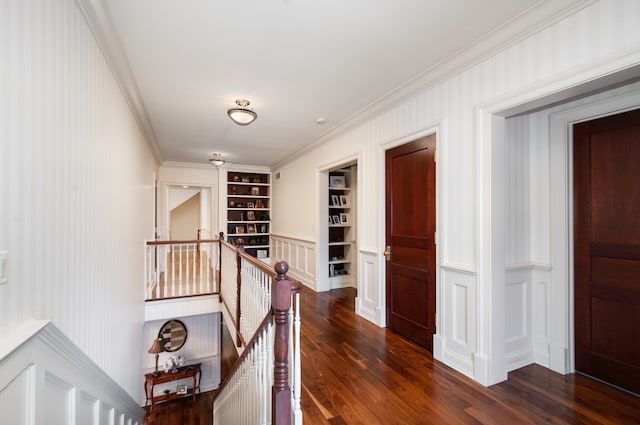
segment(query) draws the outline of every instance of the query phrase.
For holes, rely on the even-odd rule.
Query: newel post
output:
[[[272,425],[291,425],[291,390],[289,386],[288,365],[288,339],[289,333],[288,318],[289,310],[291,306],[291,282],[287,279],[288,263],[281,261],[275,264],[274,269],[277,275],[274,282],[274,287],[272,291],[272,307],[274,311],[275,330],[274,353],[274,383],[272,389]]]
[[[244,246],[244,241],[241,237],[235,241],[236,247],[237,271],[237,288],[236,319],[237,337],[236,339],[238,348],[242,346],[242,334],[240,329],[241,307],[241,296],[242,274],[242,260],[240,254],[245,251]]]

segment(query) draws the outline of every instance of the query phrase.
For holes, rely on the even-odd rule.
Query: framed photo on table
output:
[[[187,385],[178,385],[177,387],[176,394],[183,395],[187,394],[188,390],[188,389]]]

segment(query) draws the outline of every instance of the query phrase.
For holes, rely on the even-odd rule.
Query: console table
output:
[[[145,393],[146,399],[145,406],[151,401],[151,410],[153,410],[153,405],[157,402],[166,400],[170,400],[186,396],[191,395],[195,402],[196,389],[200,393],[201,363],[179,367],[176,373],[168,372],[162,372],[158,375],[154,377],[154,373],[149,373],[145,375]],[[187,392],[179,394],[173,392],[168,394],[154,395],[154,387],[159,384],[185,379],[192,378],[193,384],[192,388],[187,388]]]

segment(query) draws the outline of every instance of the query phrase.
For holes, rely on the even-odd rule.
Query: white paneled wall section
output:
[[[309,147],[274,166],[272,171],[282,177],[274,182],[272,232],[307,241],[315,241],[317,227],[321,224],[315,214],[302,213],[292,206],[303,205],[305,211],[319,211],[315,191],[317,174],[327,165],[357,156],[361,178],[359,182],[358,246],[361,251],[375,253],[379,260],[374,277],[364,280],[365,273],[360,274],[359,292],[384,294],[384,164],[383,148],[399,141],[409,141],[429,131],[438,131],[438,254],[441,270],[438,274],[436,357],[486,385],[505,379],[507,370],[506,339],[516,335],[507,336],[504,322],[507,300],[530,294],[539,301],[544,296],[531,289],[531,278],[525,286],[506,288],[506,266],[515,263],[542,264],[541,269],[533,273],[546,273],[550,260],[546,255],[552,230],[549,216],[537,212],[552,209],[549,195],[542,185],[551,186],[546,147],[530,147],[531,139],[525,139],[510,147],[508,137],[519,132],[540,132],[523,118],[515,127],[505,129],[505,120],[493,119],[503,111],[535,100],[537,107],[564,99],[586,91],[585,84],[594,89],[600,77],[613,77],[640,64],[640,27],[636,22],[640,12],[640,2],[633,0],[599,0],[579,3],[581,7],[533,29],[520,28],[521,36],[514,35],[486,59],[469,63],[446,74],[435,68],[410,84],[415,89],[385,109],[349,127],[339,128]],[[378,298],[369,296],[358,307],[358,313],[381,325],[385,306],[384,295]],[[542,335],[534,317],[517,329]],[[370,268],[369,256],[360,256],[359,271]],[[504,130],[506,141],[497,144],[493,137]],[[514,182],[503,182],[508,173],[513,173]],[[544,278],[533,283],[533,288],[548,280]],[[505,31],[520,23],[516,19]],[[567,322],[568,314],[560,319]]]
[[[271,238],[271,255],[272,261],[286,261],[289,266],[289,270],[287,274],[299,280],[305,285],[315,290],[317,289],[316,276],[316,249],[314,243],[307,241],[289,238],[272,233]]]
[[[106,60],[76,2],[72,0],[9,0],[0,2],[0,127],[0,251],[8,251],[8,283],[0,286],[0,335],[31,318],[48,319],[136,400],[142,385],[140,352],[143,348],[140,339],[144,310],[144,275],[143,242],[153,236],[154,175],[157,171],[157,163]],[[68,383],[64,372],[55,376]]]
[[[9,334],[3,334],[5,344],[0,355],[0,408],[3,424],[22,425],[102,425],[143,424],[144,410],[121,387],[80,350],[49,321],[28,320]]]

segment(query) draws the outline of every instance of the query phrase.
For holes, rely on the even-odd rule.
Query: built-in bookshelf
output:
[[[351,169],[342,169],[329,172],[329,192],[328,207],[329,211],[328,236],[328,275],[331,288],[351,285],[352,278],[352,251],[353,227],[351,177]]]
[[[269,257],[271,219],[270,214],[271,201],[270,182],[270,174],[264,173],[228,171],[227,178],[227,241],[235,245],[238,238],[243,238],[246,252],[258,258],[265,258]]]

